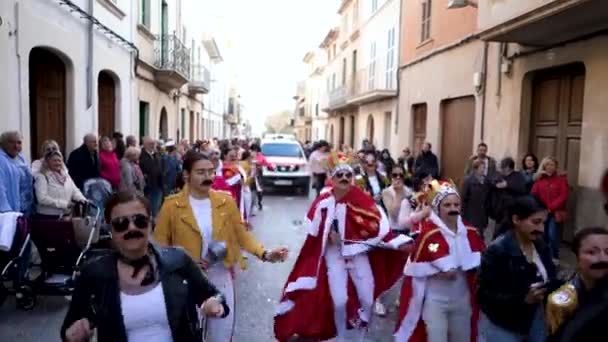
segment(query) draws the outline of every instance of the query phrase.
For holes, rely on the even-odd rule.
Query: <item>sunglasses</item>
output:
[[[142,214],[136,214],[134,215],[114,218],[110,222],[115,232],[120,233],[127,231],[129,227],[130,223],[132,223],[139,229],[144,229],[148,227],[150,222],[150,217],[146,215]]]
[[[392,173],[392,178],[397,179],[403,179],[404,177],[405,176],[401,173]]]
[[[335,174],[335,177],[340,178],[338,179],[345,177],[348,179],[352,178],[353,174],[350,172],[339,172]]]

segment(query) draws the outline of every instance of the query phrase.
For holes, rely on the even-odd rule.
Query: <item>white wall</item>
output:
[[[134,123],[131,114],[135,97],[133,60],[129,50],[110,40],[99,31],[95,31],[94,40],[93,77],[91,107],[87,106],[87,56],[88,22],[69,12],[65,6],[59,6],[58,2],[42,0],[5,0],[0,3],[0,13],[4,22],[0,29],[0,75],[4,75],[0,88],[0,118],[2,130],[12,129],[21,131],[24,137],[24,154],[29,157],[30,141],[29,74],[28,59],[31,50],[36,47],[44,47],[56,53],[65,62],[67,71],[66,81],[66,150],[69,151],[80,144],[84,135],[89,132],[96,132],[98,127],[97,116],[97,78],[100,71],[108,70],[115,75],[119,83],[119,87],[116,123],[118,129],[124,132],[134,131]],[[126,26],[134,24],[130,15],[130,8],[124,8],[127,15],[123,20],[127,24],[113,25],[122,32],[123,37],[129,37],[131,30]],[[111,15],[103,8],[98,8],[98,20]],[[86,10],[85,0],[75,1]],[[113,26],[111,21],[106,25]]]

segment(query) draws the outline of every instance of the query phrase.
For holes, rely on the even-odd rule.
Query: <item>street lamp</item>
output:
[[[470,0],[449,0],[448,3],[448,9],[452,9],[463,8],[469,6],[476,8],[478,7],[477,3]]]

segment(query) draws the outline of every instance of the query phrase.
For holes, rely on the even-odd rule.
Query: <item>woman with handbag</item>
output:
[[[98,341],[129,342],[168,341],[200,342],[202,338],[198,315],[203,315],[220,318],[228,315],[229,309],[222,294],[209,282],[200,269],[183,250],[175,248],[160,248],[150,243],[152,230],[150,204],[145,198],[131,193],[114,194],[106,205],[105,219],[111,226],[113,249],[108,253],[93,260],[80,270],[67,314],[61,329],[62,340],[70,342]]]
[[[542,161],[535,177],[535,182],[530,193],[537,197],[548,209],[549,213],[545,222],[545,231],[544,229],[545,238],[551,249],[552,255],[555,263],[559,263],[559,250],[561,239],[561,225],[567,218],[568,214],[566,208],[569,193],[568,182],[565,174],[561,174],[557,173],[558,163],[554,157],[545,157]]]
[[[35,174],[35,180],[34,184],[37,203],[36,208],[36,216],[39,218],[55,218],[69,214],[74,202],[87,202],[87,200],[74,183],[66,169],[61,152],[57,150],[52,150],[46,153],[39,173]]]

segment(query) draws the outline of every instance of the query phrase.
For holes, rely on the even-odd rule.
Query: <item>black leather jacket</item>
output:
[[[107,253],[84,266],[76,282],[69,309],[61,329],[61,337],[65,341],[65,331],[77,320],[86,318],[97,327],[98,341],[111,342],[127,342],[127,336],[122,316],[116,263],[118,258],[115,253]],[[195,304],[200,305],[208,298],[220,294],[216,287],[207,280],[200,269],[182,249],[174,248],[160,248],[152,246],[152,250],[156,257],[165,298],[168,320],[174,341],[201,341],[199,322]],[[229,313],[229,309],[224,302],[225,317]]]
[[[507,330],[524,334],[528,333],[538,306],[526,304],[524,300],[532,284],[538,282],[537,269],[535,265],[528,262],[521,250],[515,236],[514,232],[510,230],[499,237],[491,244],[483,254],[479,270],[477,299],[482,311],[493,323]],[[553,263],[549,249],[542,239],[538,239],[534,244],[548,275],[547,290],[547,295],[559,287],[561,283],[556,276],[556,269]]]

